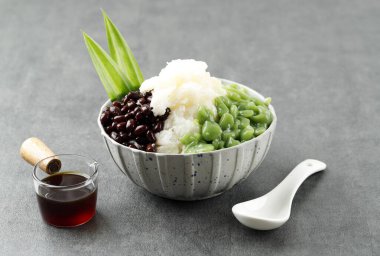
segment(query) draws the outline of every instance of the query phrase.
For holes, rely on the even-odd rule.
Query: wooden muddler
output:
[[[32,165],[36,165],[40,161],[45,158],[39,165],[40,168],[47,173],[50,174],[58,172],[61,168],[61,161],[57,157],[46,159],[47,158],[55,155],[51,149],[47,147],[47,145],[39,139],[34,137],[32,137],[25,140],[22,144],[20,148],[20,154],[23,159]]]

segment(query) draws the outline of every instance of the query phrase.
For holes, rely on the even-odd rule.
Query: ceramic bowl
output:
[[[129,148],[114,141],[107,135],[102,126],[99,119],[102,111],[111,104],[108,100],[101,108],[98,119],[98,124],[108,150],[115,163],[122,173],[129,177],[131,181],[155,195],[176,200],[197,200],[204,199],[216,196],[230,189],[235,185],[244,180],[256,169],[259,167],[268,152],[274,133],[276,127],[277,119],[274,108],[270,105],[269,108],[273,115],[273,120],[269,128],[261,135],[249,141],[245,142],[233,147],[207,153],[195,154],[173,154],[151,153]],[[223,84],[229,84],[234,83],[246,88],[252,96],[264,100],[264,97],[255,91],[241,84],[223,79],[221,79]]]

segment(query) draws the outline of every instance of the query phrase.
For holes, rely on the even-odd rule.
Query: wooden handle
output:
[[[41,160],[49,157],[55,155],[51,149],[47,147],[47,145],[39,139],[34,137],[32,137],[25,140],[22,144],[20,148],[20,154],[23,159],[32,165],[36,165]],[[42,161],[38,166],[44,171],[49,174],[51,174],[59,171],[61,167],[61,161],[57,157],[51,158]]]

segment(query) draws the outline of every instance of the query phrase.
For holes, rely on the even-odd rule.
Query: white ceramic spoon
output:
[[[288,176],[278,185],[271,191],[265,195],[255,199],[237,204],[233,206],[232,211],[234,215],[238,220],[239,222],[248,227],[260,230],[268,230],[277,228],[281,226],[289,219],[291,210],[291,205],[296,192],[300,186],[309,176],[326,168],[326,164],[317,160],[309,159],[298,164]]]

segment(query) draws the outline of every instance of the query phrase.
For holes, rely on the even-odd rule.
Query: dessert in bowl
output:
[[[196,200],[209,198],[220,194],[228,190],[248,177],[254,170],[258,168],[268,152],[275,131],[277,119],[274,109],[270,104],[269,108],[273,116],[273,120],[267,130],[259,136],[235,146],[210,152],[200,153],[176,154],[146,152],[125,146],[113,140],[105,131],[100,121],[100,116],[107,107],[111,105],[111,101],[107,101],[102,107],[99,114],[98,123],[100,129],[108,150],[120,171],[129,177],[134,183],[159,196],[172,199],[181,200]],[[253,90],[245,87],[253,96],[263,100],[265,98]],[[224,84],[231,81],[222,80]]]
[[[265,98],[255,91],[243,85],[230,81],[213,77],[206,71],[207,67],[206,63],[193,60],[173,60],[156,76],[144,81],[140,70],[129,48],[109,18],[104,13],[111,57],[85,33],[85,41],[94,65],[110,99],[101,108],[98,119],[98,124],[108,149],[118,168],[136,184],[159,196],[180,200],[197,200],[219,195],[244,179],[261,164],[269,149],[276,125],[277,119],[274,109],[270,104],[271,98]]]

